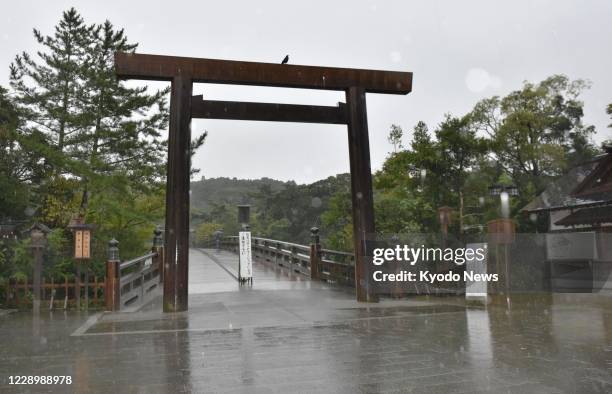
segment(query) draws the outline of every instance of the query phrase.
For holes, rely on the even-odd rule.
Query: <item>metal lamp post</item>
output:
[[[509,218],[510,214],[510,198],[515,197],[519,195],[518,187],[514,185],[505,186],[501,185],[493,185],[489,187],[490,196],[500,196],[502,218],[487,222],[490,242],[495,245],[496,255],[496,272],[500,273],[500,263],[499,258],[500,252],[499,247],[501,246],[503,250],[504,279],[506,295],[506,302],[509,308],[510,304],[509,292],[510,288],[510,277],[509,266],[508,245],[514,243],[515,234],[516,230],[514,221]]]

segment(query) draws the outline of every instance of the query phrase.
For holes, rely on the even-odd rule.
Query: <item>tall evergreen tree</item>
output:
[[[17,131],[19,120],[18,114],[16,109],[5,89],[0,86],[0,220],[9,217],[13,219],[20,219],[28,199],[27,196],[27,189],[24,184],[32,175],[32,167],[31,157],[24,152],[18,141],[18,136]]]
[[[149,185],[153,185],[163,177],[165,146],[160,130],[167,128],[168,116],[166,97],[168,88],[148,95],[146,87],[127,87],[116,78],[114,71],[114,53],[119,52],[134,52],[138,45],[129,43],[123,29],[116,29],[108,20],[104,24],[91,27],[91,43],[87,47],[82,71],[83,81],[83,93],[81,105],[83,109],[82,128],[79,145],[72,151],[72,156],[87,164],[89,176],[83,176],[83,197],[81,201],[81,209],[86,210],[91,189],[92,178],[103,177],[108,181],[108,176],[119,176],[132,186],[144,192],[150,191]]]
[[[92,192],[108,191],[113,186],[128,198],[130,193],[151,191],[152,186],[158,194],[158,183],[163,177],[164,152],[165,140],[159,131],[167,127],[168,115],[166,99],[167,89],[148,94],[146,87],[129,88],[117,80],[114,73],[113,57],[116,51],[133,52],[137,45],[129,43],[123,30],[116,30],[108,20],[103,25],[86,25],[76,9],[72,8],[64,13],[52,36],[46,36],[34,29],[35,38],[42,47],[36,58],[26,53],[17,56],[11,67],[11,82],[19,109],[27,121],[23,125],[23,136],[42,135],[44,144],[34,144],[32,148],[39,151],[50,169],[48,179],[40,192],[44,197],[44,216],[51,224],[64,225],[72,215],[87,215],[89,198]]]
[[[31,131],[36,130],[44,133],[49,142],[56,152],[46,152],[56,172],[62,173],[69,167],[62,160],[62,154],[73,142],[69,139],[81,130],[83,112],[80,103],[83,90],[82,68],[85,61],[86,51],[90,43],[91,27],[86,26],[83,20],[74,8],[63,13],[62,18],[56,27],[53,36],[44,36],[39,30],[33,30],[36,40],[45,49],[37,52],[39,59],[38,63],[30,54],[24,52],[16,57],[10,68],[10,80],[17,102],[27,121],[25,127]]]

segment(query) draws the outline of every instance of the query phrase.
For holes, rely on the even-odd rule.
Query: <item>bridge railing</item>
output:
[[[161,230],[156,229],[152,248],[151,252],[127,261],[120,262],[119,256],[118,241],[113,239],[109,243],[109,253],[106,272],[106,281],[105,298],[106,310],[111,311],[118,311],[136,303],[144,301],[151,291],[155,289],[163,279],[163,267],[164,255],[161,237]]]
[[[323,249],[319,241],[319,230],[313,227],[311,231],[312,241],[311,246],[258,237],[252,237],[251,242],[252,253],[254,258],[262,261],[266,261],[286,268],[296,273],[308,276],[312,279],[352,286],[354,286],[354,254],[327,249]],[[238,251],[238,236],[229,236],[204,243],[209,247],[218,247],[236,252]]]

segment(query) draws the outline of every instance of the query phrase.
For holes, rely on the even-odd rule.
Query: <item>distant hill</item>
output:
[[[251,204],[251,228],[257,235],[282,240],[307,244],[310,240],[310,228],[314,226],[321,227],[321,215],[328,207],[330,198],[337,192],[350,190],[350,174],[339,174],[307,185],[298,185],[294,182],[284,182],[267,178],[248,180],[232,178],[219,178],[203,179],[191,184],[192,227],[197,228],[202,222],[214,222],[220,224],[227,234],[235,234],[238,230],[236,204]],[[326,231],[322,228],[322,235]]]
[[[217,205],[221,204],[234,205],[247,203],[251,203],[251,196],[259,191],[262,186],[269,187],[274,193],[285,189],[286,185],[296,183],[292,182],[285,182],[267,178],[257,179],[253,180],[221,177],[219,178],[202,179],[199,181],[191,182],[191,207],[193,211],[210,212],[213,204]]]

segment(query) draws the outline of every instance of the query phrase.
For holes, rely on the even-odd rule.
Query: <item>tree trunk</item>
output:
[[[461,234],[463,234],[464,230],[464,199],[463,192],[460,188],[459,191],[459,227],[460,225],[459,232]]]

